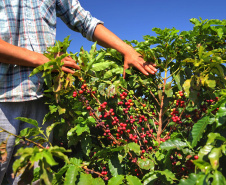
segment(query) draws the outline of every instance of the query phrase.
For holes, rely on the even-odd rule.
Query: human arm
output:
[[[124,57],[124,69],[123,76],[125,79],[125,70],[132,66],[136,67],[139,70],[144,74],[147,75],[151,74],[155,74],[157,70],[155,67],[157,65],[149,63],[145,61],[144,60],[141,55],[137,52],[130,46],[124,42],[117,36],[101,24],[97,24],[96,28],[93,35],[93,40],[98,42],[97,43],[100,45],[107,48],[111,48],[115,49],[121,53]]]
[[[10,64],[19,65],[23,66],[36,67],[45,63],[49,61],[49,59],[43,55],[43,54],[28,50],[28,49],[23,48],[16,46],[13,45],[6,42],[1,39],[0,40],[0,62]],[[70,57],[65,57],[62,61],[64,62],[64,66],[62,68],[65,72],[72,73],[74,73],[75,72],[67,67],[70,67],[77,69],[81,69],[79,67],[74,60]]]

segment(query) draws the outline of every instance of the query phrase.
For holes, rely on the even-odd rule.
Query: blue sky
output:
[[[155,35],[151,28],[156,27],[164,29],[165,27],[170,28],[174,27],[180,31],[191,30],[193,26],[188,20],[192,18],[213,19],[219,19],[221,20],[226,19],[226,0],[189,0],[185,1],[181,0],[120,0],[114,0],[110,1],[106,0],[80,0],[81,5],[95,17],[103,21],[105,26],[123,40],[134,40],[143,41],[143,35]],[[57,33],[56,40],[62,41],[66,36],[71,35],[70,38],[72,41],[68,51],[76,52],[79,51],[82,45],[86,50],[90,50],[90,48],[93,43],[83,38],[81,34],[70,30],[59,18],[57,21]]]

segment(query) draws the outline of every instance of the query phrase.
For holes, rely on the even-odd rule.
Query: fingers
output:
[[[146,71],[151,74],[155,74],[157,71],[157,70],[152,64],[148,63],[144,63],[143,66]]]
[[[146,62],[142,59],[141,58],[138,62],[134,62],[132,65],[135,67],[141,72],[145,75],[149,75],[150,74],[154,75],[157,71],[158,70],[154,67],[157,65],[152,63]]]
[[[151,71],[148,69],[147,71],[147,66],[145,70],[145,68],[142,64],[138,63],[135,63],[134,66],[135,67],[141,72],[145,75],[149,75],[148,71]]]
[[[64,65],[62,66],[62,70],[67,73],[71,73],[71,74],[75,73],[75,71],[71,69],[70,68],[76,69],[79,70],[80,70],[80,68],[77,64],[75,60],[74,60],[69,56],[67,56],[63,58],[62,61],[63,63],[64,61]],[[57,53],[55,56],[55,57],[59,57],[61,55],[66,53],[63,52],[59,52],[61,53]],[[71,67],[69,68],[67,67]]]
[[[64,72],[74,74],[76,72],[68,68],[63,66],[62,69]]]
[[[126,69],[130,68],[129,67],[128,64],[124,64],[123,76],[124,80],[126,76],[126,71],[125,73]]]
[[[75,60],[74,60],[70,57],[65,57],[62,61],[64,62],[64,66],[71,67],[75,69],[80,70],[80,67],[77,65]]]

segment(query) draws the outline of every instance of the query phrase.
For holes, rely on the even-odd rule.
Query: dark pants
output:
[[[0,102],[0,127],[1,127],[13,134],[18,135],[22,129],[29,127],[32,127],[32,125],[27,123],[22,122],[19,120],[14,119],[14,118],[19,117],[24,117],[34,119],[38,121],[40,127],[42,127],[45,131],[46,127],[50,124],[46,124],[42,125],[43,119],[45,115],[48,111],[48,106],[44,104],[44,98],[39,98],[41,99],[31,101],[19,102]],[[17,149],[14,146],[15,141],[15,137],[11,135],[8,139],[7,144],[6,151],[7,149],[7,157],[6,162],[0,163],[0,183],[1,185],[4,175],[6,174],[8,180],[10,185],[12,184],[14,185],[18,184],[19,178],[12,179],[11,177],[12,171],[12,165],[14,161],[15,160],[14,155],[15,154]],[[8,134],[4,132],[0,132],[0,144],[7,139],[8,135]]]

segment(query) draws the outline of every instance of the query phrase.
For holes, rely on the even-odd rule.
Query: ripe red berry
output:
[[[126,98],[123,96],[120,97],[121,101],[122,100]]]
[[[199,158],[198,155],[195,155],[194,158],[196,160]]]
[[[83,90],[79,90],[79,94],[83,94]]]

